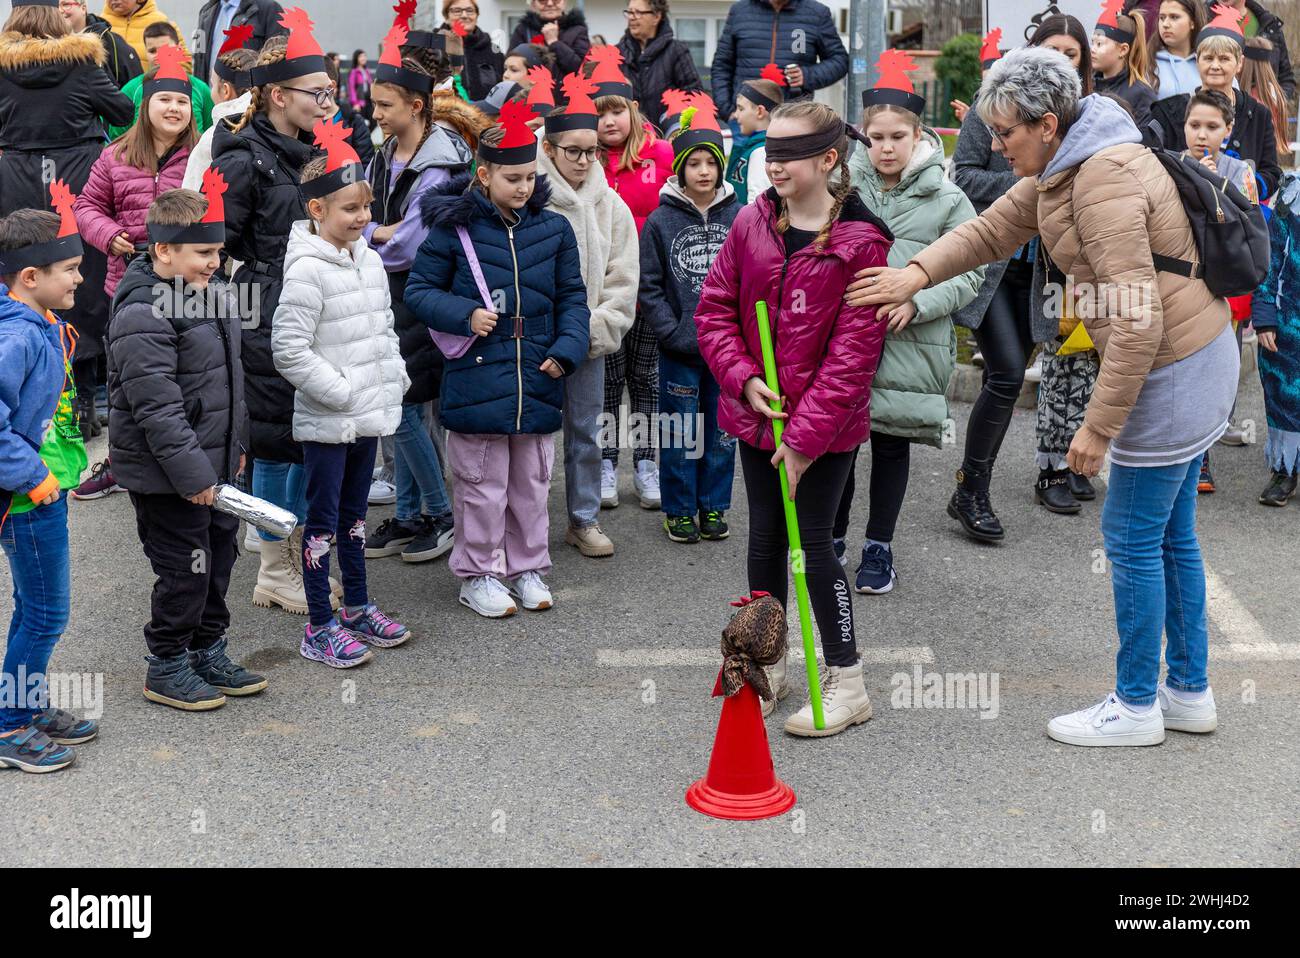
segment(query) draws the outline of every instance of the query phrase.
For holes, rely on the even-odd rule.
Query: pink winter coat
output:
[[[768,304],[780,392],[787,399],[784,443],[809,458],[853,450],[868,437],[871,386],[882,350],[887,324],[876,319],[876,307],[848,307],[842,297],[856,270],[885,264],[893,238],[886,226],[865,208],[854,191],[850,195],[823,251],[810,244],[787,259],[783,238],[775,229],[776,211],[770,190],[740,211],[706,278],[695,314],[701,354],[720,385],[719,427],[758,449],[775,449],[770,420],[751,408],[742,395],[747,380],[764,375],[755,304],[762,299]]]
[[[641,151],[641,164],[628,171],[617,171],[623,154],[622,150],[609,152],[605,167],[606,179],[610,186],[623,200],[632,212],[639,235],[648,216],[658,207],[660,189],[672,175],[673,151],[671,143],[655,134],[647,124],[648,138]]]
[[[132,242],[138,244],[147,241],[146,216],[149,207],[159,194],[180,187],[183,181],[190,147],[179,148],[168,157],[157,175],[122,162],[116,155],[117,144],[109,144],[92,166],[87,182],[73,208],[81,236],[89,244],[106,253],[112,240],[124,231]],[[105,291],[111,300],[126,269],[126,259],[121,256],[109,255]]]

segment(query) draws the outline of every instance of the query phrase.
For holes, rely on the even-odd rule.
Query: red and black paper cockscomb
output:
[[[252,81],[255,86],[262,86],[269,83],[279,83],[317,73],[327,73],[326,64],[323,52],[313,33],[314,23],[303,8],[295,7],[284,11],[278,22],[288,30],[285,58],[275,63],[254,67],[252,71]]]
[[[382,42],[382,52],[375,71],[375,82],[392,84],[417,93],[430,94],[435,82],[432,76],[404,68],[402,61],[402,49],[408,42],[410,17],[414,14],[415,0],[405,0],[395,7],[396,15],[392,26]]]
[[[596,98],[611,96],[618,96],[629,100],[633,99],[633,88],[621,68],[623,57],[620,50],[612,44],[591,49],[585,59],[594,65],[590,78],[597,83]]]
[[[564,101],[562,109],[557,113],[548,114],[545,121],[545,130],[548,135],[556,135],[566,132],[585,129],[595,131],[598,127],[598,118],[594,100],[592,96],[598,88],[596,82],[579,71],[565,76],[560,84]]]
[[[892,48],[882,52],[877,63],[879,77],[876,85],[864,91],[862,95],[863,108],[868,109],[874,106],[889,105],[901,107],[921,117],[926,104],[924,98],[915,93],[908,71],[916,69],[916,64],[909,54],[904,51]]]
[[[688,103],[679,120],[679,131],[671,140],[674,153],[673,170],[680,177],[680,170],[689,154],[699,148],[704,148],[714,155],[719,165],[719,171],[724,170],[726,165],[725,145],[717,118],[717,109],[713,99],[703,92],[694,92],[688,95]]]
[[[488,162],[503,165],[522,165],[536,161],[537,138],[534,132],[527,124],[534,116],[531,108],[526,102],[510,101],[502,105],[497,125],[504,132],[500,144],[492,146],[480,141],[478,151],[479,157]]]
[[[318,120],[313,129],[316,146],[326,154],[326,169],[323,175],[301,185],[302,196],[308,199],[320,198],[359,182],[366,182],[365,169],[350,141],[353,131],[338,119]]]
[[[190,75],[186,67],[189,57],[179,45],[168,45],[156,49],[155,56],[157,66],[152,75],[143,83],[142,102],[157,93],[170,92],[192,97],[192,89]]]
[[[147,224],[147,235],[150,243],[209,245],[225,244],[225,222],[224,195],[228,189],[222,173],[216,167],[209,167],[202,176],[201,192],[207,201],[207,207],[203,216],[196,223],[177,225]]]
[[[236,70],[222,62],[221,58],[227,54],[244,47],[253,36],[255,28],[250,24],[232,26],[223,32],[226,39],[212,64],[212,70],[221,79],[231,84],[238,90],[245,90],[253,85],[251,70]]]
[[[759,78],[769,81],[780,87],[786,87],[788,84],[784,73],[775,62],[766,64],[762,69]]]
[[[530,67],[527,76],[532,85],[528,93],[526,102],[533,110],[535,116],[546,116],[555,108],[554,85],[554,77],[549,68],[543,65]]]
[[[1245,40],[1240,21],[1245,17],[1245,12],[1223,3],[1212,6],[1213,18],[1201,31],[1196,38],[1197,46],[1210,36],[1226,36],[1234,40],[1245,49]]]
[[[0,274],[9,275],[30,267],[41,267],[83,255],[83,247],[73,209],[77,198],[62,179],[57,179],[50,186],[51,205],[60,218],[60,225],[55,239],[15,249],[0,252]]]
[[[981,67],[986,70],[1001,57],[1000,46],[1003,30],[999,27],[995,27],[987,33],[983,39],[980,54]]]
[[[469,31],[461,21],[457,20],[452,22],[451,27],[453,32],[457,36],[463,39],[469,35]]]
[[[251,24],[234,25],[222,32],[226,39],[218,51],[217,57],[222,56],[237,49],[243,48],[254,35],[255,27]]]
[[[1102,0],[1102,12],[1094,29],[1117,43],[1132,43],[1136,35],[1135,31],[1124,29],[1118,21],[1118,17],[1122,12],[1125,0]]]

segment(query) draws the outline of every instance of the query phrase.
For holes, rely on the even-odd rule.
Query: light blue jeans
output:
[[[1207,667],[1208,643],[1205,572],[1195,526],[1200,458],[1172,466],[1143,468],[1112,465],[1101,522],[1106,553],[1111,563],[1116,620],[1120,645],[1116,661],[1116,695],[1127,705],[1144,709],[1154,702],[1159,677],[1162,633],[1166,640],[1167,686],[1196,694],[1208,688]]]
[[[588,359],[579,364],[575,372],[564,380],[563,432],[566,502],[570,525],[575,528],[585,528],[596,524],[600,508],[601,449],[600,444],[600,416],[604,409],[604,382],[605,364],[603,358]]]
[[[397,492],[396,517],[399,521],[410,522],[417,520],[423,515],[434,518],[450,514],[452,509],[448,499],[439,457],[425,418],[423,404],[403,404],[402,417],[395,435],[394,462],[394,480]]]
[[[297,463],[279,462],[257,459],[254,464],[251,494],[295,513],[299,525],[305,524],[306,515],[306,475],[303,466]],[[264,541],[280,541],[277,537],[258,529],[258,535]]]

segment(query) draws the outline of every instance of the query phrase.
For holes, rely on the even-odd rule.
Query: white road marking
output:
[[[696,649],[670,648],[597,649],[597,665],[601,667],[618,668],[695,667],[720,667],[722,654],[717,646]],[[928,664],[934,662],[934,652],[927,646],[860,648],[859,652],[865,664]],[[805,660],[802,647],[791,646],[790,659],[801,662]]]
[[[1205,567],[1207,595],[1207,616],[1227,642],[1209,645],[1209,659],[1219,661],[1238,661],[1300,659],[1300,643],[1280,643],[1275,641],[1245,605],[1237,599],[1231,589],[1212,569],[1207,563]]]

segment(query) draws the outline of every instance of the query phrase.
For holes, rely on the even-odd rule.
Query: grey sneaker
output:
[[[207,649],[189,652],[191,667],[200,678],[218,691],[227,695],[244,696],[255,694],[267,688],[268,682],[263,676],[251,672],[231,660],[226,652],[228,641],[223,637]]]
[[[48,735],[31,725],[27,725],[11,735],[0,739],[0,767],[16,768],[29,773],[48,773],[65,768],[75,761],[74,749],[53,742]]]
[[[142,694],[149,700],[187,711],[195,711],[215,709],[225,704],[226,697],[196,673],[191,665],[188,652],[178,656],[167,658],[146,656],[149,666]]]
[[[98,726],[94,720],[77,718],[74,714],[58,708],[49,708],[34,718],[31,724],[40,731],[46,734],[54,742],[61,745],[74,745],[89,742],[97,736]]]

